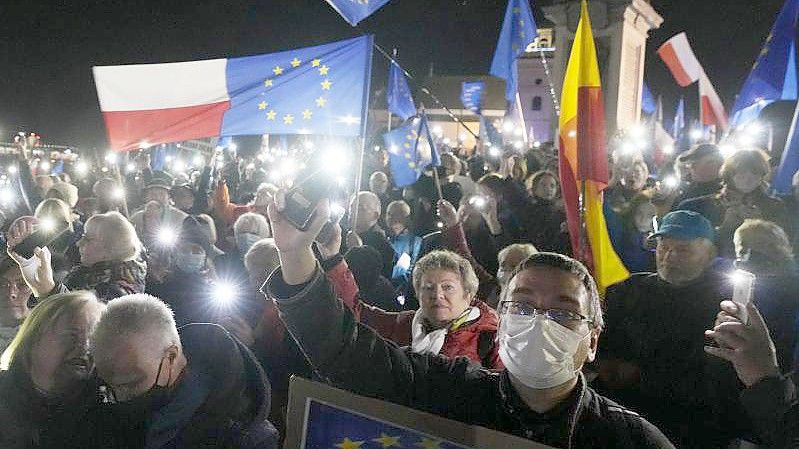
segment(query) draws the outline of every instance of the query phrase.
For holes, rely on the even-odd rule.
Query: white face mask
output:
[[[507,314],[502,317],[498,331],[499,349],[499,356],[508,371],[526,386],[536,389],[545,389],[561,385],[575,378],[578,371],[574,366],[574,357],[582,340],[591,333],[582,336],[576,332],[566,328],[542,315],[533,317]]]

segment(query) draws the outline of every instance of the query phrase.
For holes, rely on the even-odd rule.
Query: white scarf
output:
[[[429,332],[425,331],[424,319],[421,313],[421,309],[418,309],[414,315],[412,322],[412,339],[411,348],[414,353],[424,353],[439,354],[444,344],[447,334],[449,330],[449,326]],[[470,322],[480,317],[481,313],[479,307],[471,307],[467,319],[463,322]]]

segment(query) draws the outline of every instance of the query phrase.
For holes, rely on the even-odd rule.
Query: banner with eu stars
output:
[[[315,134],[345,136],[358,136],[362,134],[367,106],[372,54],[372,36],[364,36],[338,42],[276,53],[229,59],[227,63],[227,88],[230,98],[230,106],[224,115],[220,135],[295,134]]]
[[[308,406],[308,421],[315,424],[308,428],[305,444],[302,449],[374,449],[397,448],[437,449],[468,449],[467,447],[448,442],[422,433],[390,424],[343,409],[312,400]]]

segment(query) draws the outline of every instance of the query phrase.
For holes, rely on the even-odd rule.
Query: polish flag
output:
[[[101,110],[108,130],[112,148],[126,149],[163,142],[178,141],[219,135],[225,112],[230,108],[230,98],[227,91],[226,74],[227,59],[208,60],[172,63],[93,67],[94,77]],[[138,136],[146,136],[146,141],[137,141]]]
[[[703,73],[699,81],[699,89],[701,100],[701,109],[700,109],[702,125],[715,125],[720,131],[727,131],[729,127],[728,117],[723,104],[715,89],[705,73]]]
[[[678,34],[670,39],[660,47],[657,51],[660,56],[669,68],[675,79],[681,87],[685,87],[699,80],[704,71],[696,57],[692,49],[685,33]]]
[[[682,87],[686,87],[698,81],[701,101],[700,110],[702,125],[715,125],[719,130],[726,131],[729,127],[728,118],[722,102],[691,47],[686,34],[684,32],[676,35],[663,44],[657,51],[661,58],[670,70],[676,81]]]

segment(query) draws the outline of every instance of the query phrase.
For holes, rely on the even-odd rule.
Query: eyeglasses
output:
[[[578,313],[572,311],[561,309],[543,309],[535,307],[532,303],[516,301],[501,301],[499,309],[500,314],[506,314],[535,317],[541,315],[565,327],[572,329],[577,328],[581,322],[585,322],[590,325],[594,323],[593,320]]]
[[[29,290],[28,285],[24,281],[21,280],[17,281],[0,281],[0,289],[5,290],[11,290],[13,286],[17,290]]]

